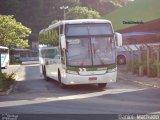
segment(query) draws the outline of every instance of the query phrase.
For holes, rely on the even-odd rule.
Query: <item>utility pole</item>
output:
[[[60,9],[63,10],[63,17],[64,21],[66,18],[65,14],[65,10],[68,9],[68,6],[61,6]]]

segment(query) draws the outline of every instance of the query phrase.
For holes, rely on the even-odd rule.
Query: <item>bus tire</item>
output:
[[[48,81],[50,80],[48,79],[45,66],[43,68],[43,75],[45,80]]]
[[[61,81],[61,75],[59,69],[58,72],[58,76],[59,84],[61,88],[65,88],[66,87],[65,84],[64,85]]]
[[[43,65],[41,65],[41,69],[42,75],[44,74]]]
[[[42,75],[44,75],[44,66],[42,64],[41,68],[42,72]]]
[[[105,88],[107,84],[108,83],[100,83],[99,82],[98,87],[103,88]]]

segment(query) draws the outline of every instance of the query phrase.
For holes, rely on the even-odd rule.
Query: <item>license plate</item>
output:
[[[89,80],[97,80],[97,77],[89,77]]]

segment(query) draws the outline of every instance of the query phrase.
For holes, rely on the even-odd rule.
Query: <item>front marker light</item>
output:
[[[72,74],[78,75],[79,74],[75,71],[67,70],[67,73]]]
[[[113,69],[108,69],[107,71],[108,73],[117,71],[117,67]]]

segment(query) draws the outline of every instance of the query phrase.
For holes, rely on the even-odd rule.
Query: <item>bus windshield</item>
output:
[[[66,36],[82,36],[86,35],[84,36],[91,35],[112,35],[113,33],[112,29],[111,24],[107,23],[103,24],[105,23],[98,24],[98,23],[96,24],[79,24],[81,25],[75,24],[67,25],[66,28]]]
[[[85,37],[80,37],[82,38],[77,38],[67,39],[67,62],[69,66],[103,66],[108,64],[112,64],[115,63],[115,52],[112,48],[113,45],[111,37]]]

